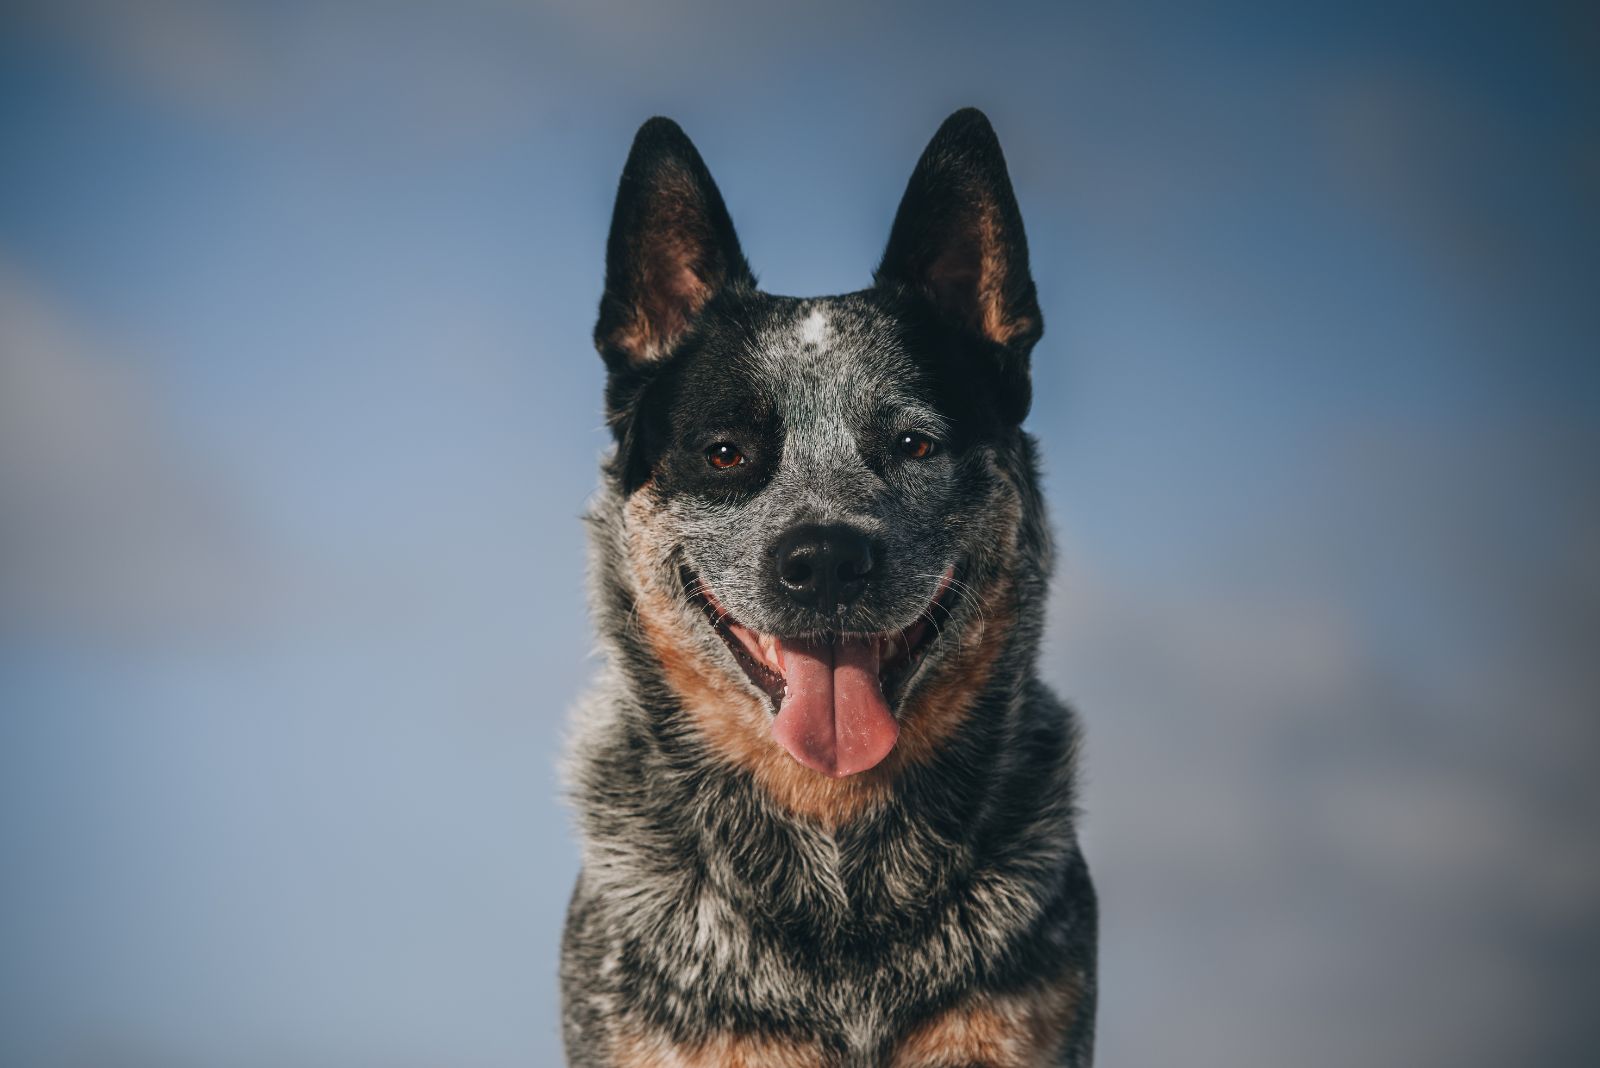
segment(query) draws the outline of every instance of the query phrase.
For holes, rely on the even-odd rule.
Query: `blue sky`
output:
[[[633,129],[652,113],[678,118],[706,155],[763,285],[784,294],[837,292],[865,285],[915,156],[947,112],[972,103],[987,109],[1004,143],[1027,224],[1048,331],[1035,356],[1035,412],[1062,557],[1045,662],[1089,727],[1085,844],[1105,899],[1101,1049],[1105,1064],[1573,1064],[1594,1051],[1600,948],[1595,634],[1600,632],[1600,107],[1600,23],[1569,8],[1344,4],[1199,12],[1190,5],[763,5],[109,3],[10,5],[0,35],[0,787],[0,1054],[18,1064],[503,1065],[554,1062],[554,943],[576,860],[556,772],[567,709],[592,671],[580,517],[603,449],[600,363],[589,346],[611,195]]]

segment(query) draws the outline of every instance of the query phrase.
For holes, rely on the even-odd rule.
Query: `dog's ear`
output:
[[[951,114],[933,137],[916,166],[898,210],[884,256],[875,275],[876,283],[903,286],[929,301],[945,321],[987,344],[998,363],[1002,415],[1011,422],[1020,422],[1030,406],[1028,355],[1044,329],[1029,268],[1025,234],[999,142],[985,114],[973,107]]]
[[[637,132],[620,180],[607,247],[606,283],[595,333],[596,345],[612,371],[641,367],[666,356],[688,331],[698,313],[723,287],[754,284],[723,201],[699,153],[676,122],[660,117],[648,120]]]

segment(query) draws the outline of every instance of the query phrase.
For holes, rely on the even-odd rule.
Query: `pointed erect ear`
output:
[[[676,123],[660,117],[647,121],[638,131],[620,180],[608,242],[606,284],[595,334],[596,345],[612,370],[647,364],[669,354],[710,299],[724,287],[755,285],[720,194],[697,150]]]
[[[1003,406],[1007,417],[1019,423],[1029,407],[1028,354],[1044,329],[1029,268],[1025,234],[1000,145],[984,113],[970,107],[952,114],[941,126],[919,160],[900,205],[883,259],[874,278],[879,284],[902,285],[929,300],[945,320],[993,346],[1001,377]]]

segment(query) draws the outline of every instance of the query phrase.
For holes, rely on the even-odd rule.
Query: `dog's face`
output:
[[[773,739],[804,765],[837,778],[873,767],[895,747],[905,701],[983,616],[980,591],[1003,579],[1021,515],[1015,445],[1029,398],[1027,356],[1041,329],[1021,224],[998,145],[981,114],[961,111],[938,132],[913,175],[872,289],[818,300],[771,296],[756,290],[719,194],[694,148],[673,123],[655,119],[641,129],[624,172],[608,249],[608,276],[595,339],[609,366],[608,413],[619,442],[612,473],[627,501],[637,578],[674,600],[681,639],[771,707]]]

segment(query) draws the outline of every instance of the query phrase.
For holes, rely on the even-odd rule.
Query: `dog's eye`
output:
[[[728,442],[718,442],[711,445],[706,451],[706,457],[709,464],[714,468],[720,470],[730,469],[745,463],[745,457],[736,446]]]
[[[908,457],[915,459],[923,459],[933,455],[936,449],[936,443],[927,435],[916,432],[905,432],[900,435],[897,443],[901,452]]]

